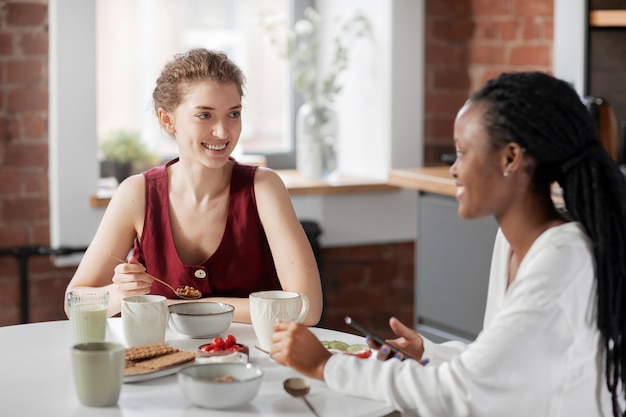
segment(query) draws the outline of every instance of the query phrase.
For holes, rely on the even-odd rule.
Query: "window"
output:
[[[270,166],[276,168],[293,167],[293,94],[290,85],[288,61],[279,58],[275,49],[262,40],[264,33],[256,21],[263,12],[278,13],[290,19],[293,0],[230,0],[96,0],[96,65],[97,97],[96,112],[98,141],[120,131],[137,132],[144,143],[162,159],[169,159],[177,155],[176,142],[160,129],[153,110],[151,96],[155,81],[163,65],[177,53],[197,47],[224,51],[242,69],[247,80],[244,100],[243,129],[235,157],[241,153],[266,155]],[[271,156],[281,156],[282,164]]]
[[[422,162],[423,110],[422,94],[424,77],[423,64],[424,0],[416,0],[391,2],[374,0],[316,0],[317,9],[325,15],[347,14],[360,7],[374,24],[373,44],[368,46],[362,41],[351,56],[346,79],[350,79],[336,105],[341,112],[339,160],[342,174],[364,178],[385,178],[391,167],[418,167]],[[48,0],[49,22],[49,149],[50,243],[52,247],[88,245],[98,227],[103,211],[90,207],[90,198],[97,188],[98,176],[96,141],[96,113],[95,0]],[[371,200],[368,195],[342,196],[293,196],[298,216],[319,220],[325,227],[324,243],[331,246],[393,240],[389,236],[412,230],[399,218],[415,218],[415,203],[398,202],[386,193]],[[371,222],[378,212],[390,209],[394,211],[391,222]],[[54,260],[59,265],[74,265],[77,260],[71,257]],[[308,0],[289,0],[300,9]],[[283,168],[271,163],[268,157],[269,166]]]

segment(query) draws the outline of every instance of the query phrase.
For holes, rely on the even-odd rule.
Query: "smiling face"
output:
[[[223,166],[227,161],[238,142],[242,130],[241,115],[242,105],[238,87],[233,83],[221,83],[207,79],[185,85],[184,91],[186,91],[180,103],[173,113],[169,113],[161,109],[159,115],[162,124],[168,132],[175,136],[178,144],[181,159],[195,159],[207,167],[216,168]]]
[[[506,165],[506,158],[503,151],[493,149],[489,141],[488,135],[483,123],[483,115],[486,104],[481,102],[475,103],[468,102],[458,113],[454,125],[454,138],[457,150],[457,159],[450,169],[451,174],[456,178],[457,189],[456,198],[459,204],[458,214],[463,219],[474,219],[491,215],[498,215],[504,207],[507,192],[505,178],[503,172]]]

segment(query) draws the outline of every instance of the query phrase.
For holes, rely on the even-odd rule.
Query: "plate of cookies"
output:
[[[145,345],[126,348],[126,362],[124,374],[124,382],[138,382],[158,378],[176,373],[181,368],[190,364],[196,359],[196,352],[183,351],[164,343],[157,343],[155,344]]]

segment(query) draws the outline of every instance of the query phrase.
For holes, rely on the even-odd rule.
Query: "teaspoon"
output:
[[[176,289],[172,286],[166,282],[144,271],[143,273],[151,278],[156,281],[166,286],[172,290],[179,298],[191,300],[200,298],[202,294],[197,290],[195,288],[189,287],[190,288],[189,292],[193,295],[185,295],[185,288],[183,287]],[[111,257],[122,263],[127,263],[122,259],[117,257],[109,252],[109,254]]]
[[[310,391],[310,387],[309,383],[305,380],[301,378],[293,377],[285,380],[283,384],[285,391],[291,395],[295,397],[301,397],[312,412],[315,416],[319,417],[319,415],[307,399],[306,396]]]

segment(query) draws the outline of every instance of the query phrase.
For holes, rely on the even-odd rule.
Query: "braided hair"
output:
[[[625,308],[626,288],[626,181],[618,166],[601,146],[592,118],[579,96],[570,85],[547,74],[539,72],[504,73],[487,82],[483,88],[471,95],[470,101],[486,103],[484,122],[492,147],[499,148],[510,142],[519,143],[535,161],[536,167],[532,174],[532,183],[536,188],[545,189],[555,181],[561,186],[568,216],[582,224],[591,238],[596,267],[598,315],[597,322],[606,352],[605,370],[607,385],[612,397],[614,417],[625,416],[620,409],[618,387],[626,385],[626,313]]]

